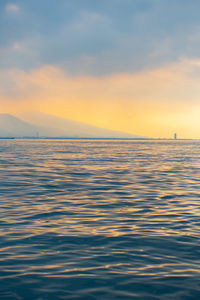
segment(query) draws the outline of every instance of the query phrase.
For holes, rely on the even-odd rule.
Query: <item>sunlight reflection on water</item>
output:
[[[200,299],[200,240],[199,236],[200,218],[199,204],[200,162],[200,143],[196,141],[142,141],[24,140],[0,140],[0,201],[1,205],[0,232],[1,241],[0,256],[0,299],[157,299]]]

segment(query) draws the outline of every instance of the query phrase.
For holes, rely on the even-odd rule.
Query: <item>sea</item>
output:
[[[137,299],[151,300],[158,299],[171,300],[200,299],[200,141],[162,140],[69,140],[16,139],[12,140],[0,140],[0,299],[35,300],[79,299],[89,300]]]

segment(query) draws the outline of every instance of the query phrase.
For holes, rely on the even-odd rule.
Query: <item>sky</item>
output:
[[[0,0],[0,113],[8,113],[25,118],[32,111],[47,113],[101,127],[149,137],[172,137],[176,131],[179,138],[200,138],[200,20],[199,16],[200,6],[199,0],[70,0],[19,0],[14,1]]]

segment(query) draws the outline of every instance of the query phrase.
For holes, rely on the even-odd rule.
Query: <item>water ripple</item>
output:
[[[21,140],[0,140],[0,203],[1,207],[0,216],[0,299],[55,299],[171,299],[200,299],[200,230],[199,191],[200,175],[200,143],[191,141],[119,141]]]

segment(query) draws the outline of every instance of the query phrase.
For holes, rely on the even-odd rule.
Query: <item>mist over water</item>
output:
[[[59,299],[167,299],[200,299],[200,212],[199,208],[200,190],[200,141],[148,141],[42,140],[0,140],[0,147],[0,280],[0,299],[54,300]]]

